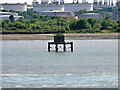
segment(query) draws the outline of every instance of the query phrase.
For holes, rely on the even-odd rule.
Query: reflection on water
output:
[[[73,40],[74,44],[74,52],[63,52],[61,51],[57,53],[55,51],[49,52],[47,52],[47,42],[49,41],[43,40],[36,40],[24,41],[20,40],[22,41],[3,41],[3,87],[39,87],[37,88],[44,87],[117,87],[118,82],[117,84],[118,78],[117,79],[118,59],[118,44],[117,40]]]

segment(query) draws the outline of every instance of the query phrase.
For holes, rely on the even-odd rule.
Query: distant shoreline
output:
[[[84,34],[73,34],[69,33],[71,34],[63,34],[65,35],[65,39],[68,40],[90,40],[105,39],[120,39],[120,37],[118,33],[98,33]],[[53,40],[53,36],[56,34],[2,34],[2,40]]]

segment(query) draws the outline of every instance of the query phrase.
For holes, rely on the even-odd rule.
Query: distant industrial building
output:
[[[113,16],[115,17],[112,17],[116,20],[120,20],[120,0],[117,0],[116,6],[118,7],[118,11],[114,12],[113,11]]]
[[[31,5],[27,5],[27,10],[33,9],[33,6]]]
[[[19,11],[24,12],[22,11],[27,11],[27,3],[3,3],[5,4],[0,4],[0,7],[1,5],[4,9],[9,11],[10,10]]]
[[[113,17],[111,18],[115,21],[119,20],[118,17],[118,12],[116,11],[117,12],[113,12]]]
[[[87,3],[87,2],[83,0],[83,2],[81,3],[78,2],[78,0],[76,1],[77,0],[73,0],[73,3],[64,3],[64,0],[41,0],[41,2],[40,3],[35,0],[31,3],[33,3],[33,10],[39,12],[47,11],[51,11],[52,9],[52,11],[56,10],[63,11],[70,11],[75,12],[81,10],[93,11],[93,3]]]
[[[118,6],[117,6],[119,10],[118,11],[118,18],[120,21],[120,0],[118,2]]]
[[[62,16],[60,15],[69,16],[74,16],[74,13],[70,11],[44,11],[40,13],[40,15],[44,15],[55,16]]]
[[[74,17],[74,13],[70,11],[44,11],[40,13],[40,15],[44,15],[45,17],[45,15],[54,16],[58,16],[62,17],[73,18],[78,19],[75,15]]]
[[[70,11],[75,12],[81,10],[93,11],[93,4],[91,3],[68,3],[64,4],[64,10],[66,11]]]
[[[13,16],[15,20],[15,21],[22,17],[23,16],[18,16],[18,13],[5,12],[0,12],[0,20],[10,19],[9,18],[12,14]]]
[[[45,5],[43,4],[39,4],[41,5],[37,5],[33,6],[33,10],[39,12],[39,13],[45,11],[57,10],[64,11],[64,6],[62,5],[57,5],[51,4],[53,5],[49,4]]]
[[[97,0],[94,0],[93,5],[94,5],[94,9],[109,8],[112,7],[116,7],[116,6],[113,1],[114,0],[99,0],[101,1]]]
[[[118,20],[120,20],[120,11],[118,11]]]
[[[91,18],[98,19],[102,18],[102,15],[98,13],[87,13],[83,14],[81,14],[78,16],[78,20],[79,19],[85,18],[83,19]]]
[[[4,9],[2,5],[0,5],[0,10],[3,10]]]

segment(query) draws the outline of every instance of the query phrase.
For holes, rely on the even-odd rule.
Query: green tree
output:
[[[13,15],[9,15],[11,16],[9,18],[11,22],[14,22],[15,20]]]
[[[26,28],[25,24],[24,24],[20,22],[15,22],[14,27],[15,27],[19,29],[25,29]]]
[[[96,22],[96,19],[92,18],[88,18],[87,21],[90,25],[91,23],[92,28],[95,24]]]
[[[112,28],[113,27],[109,26],[108,25],[107,30],[112,30]]]
[[[117,28],[118,25],[117,22],[110,19],[106,19],[108,20],[102,20],[101,23],[102,28],[100,29],[106,29],[107,31],[108,28],[112,30],[118,29]]]
[[[112,24],[112,29],[117,29],[118,25],[119,24],[115,21],[113,21]]]
[[[119,32],[120,30],[120,23],[119,23],[120,21],[117,22],[112,20],[108,17],[100,19],[101,20],[96,20],[92,18],[86,19],[78,19],[80,20],[64,18],[56,16],[41,16],[39,15],[35,12],[31,10],[27,10],[29,11],[21,12],[18,11],[18,13],[26,17],[27,18],[21,18],[16,21],[15,21],[11,23],[11,20],[9,19],[3,20],[2,23],[3,32],[12,33],[17,33],[21,32],[26,33],[38,33],[42,32],[43,33],[47,33],[45,32],[50,33],[57,32],[59,27],[59,31],[64,32],[68,32],[85,33],[91,33],[104,32],[102,33],[107,32],[116,32],[114,31]],[[111,12],[110,9],[109,11]]]
[[[6,19],[2,21],[2,28],[8,29],[8,25],[11,23],[10,19]]]
[[[77,30],[84,29],[90,29],[91,27],[91,26],[87,21],[86,19],[81,19],[79,20],[78,20],[76,24],[76,28]]]
[[[11,23],[10,19],[6,19],[2,22],[5,22],[7,24]]]
[[[33,24],[32,29],[35,30],[36,28],[35,24],[34,26]]]
[[[77,12],[75,12],[75,15],[84,14],[84,13],[88,13],[88,11],[84,9],[85,10],[80,10]]]
[[[3,9],[2,12],[9,12],[7,10]]]
[[[77,20],[74,20],[73,22],[72,20],[69,26],[71,30],[76,30],[77,26]]]
[[[39,21],[36,19],[31,19],[31,23],[34,23]]]
[[[11,10],[8,11],[10,12],[17,12],[11,9]]]
[[[111,19],[110,16],[106,16],[105,19],[106,20]]]
[[[22,17],[17,20],[18,21],[22,23],[26,23],[26,20]]]
[[[120,32],[120,21],[118,21],[118,26],[116,31],[119,32]]]
[[[32,18],[40,20],[38,19],[40,19],[40,15],[36,14],[35,13],[32,17]]]
[[[42,29],[42,28],[39,24],[38,26],[37,24],[36,29]]]
[[[101,27],[101,24],[97,23],[93,26],[93,29],[99,29],[100,31]]]

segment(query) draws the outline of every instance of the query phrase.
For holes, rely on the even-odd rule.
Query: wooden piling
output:
[[[66,44],[64,42],[63,46],[64,44],[63,49],[64,47],[64,53],[66,50]]]
[[[56,52],[58,52],[58,44],[56,42]]]
[[[73,42],[71,42],[71,50],[73,53]]]
[[[50,52],[50,43],[48,41],[48,52]]]
[[[59,43],[53,42],[48,42],[48,52],[52,51],[50,49],[52,48],[49,46],[54,45],[55,45],[55,49],[57,53],[59,51],[58,48],[59,50],[58,45],[61,44],[63,45],[63,49],[64,53],[67,49],[66,50],[66,45],[70,45],[71,51],[72,53],[73,51],[73,42],[63,42]]]

